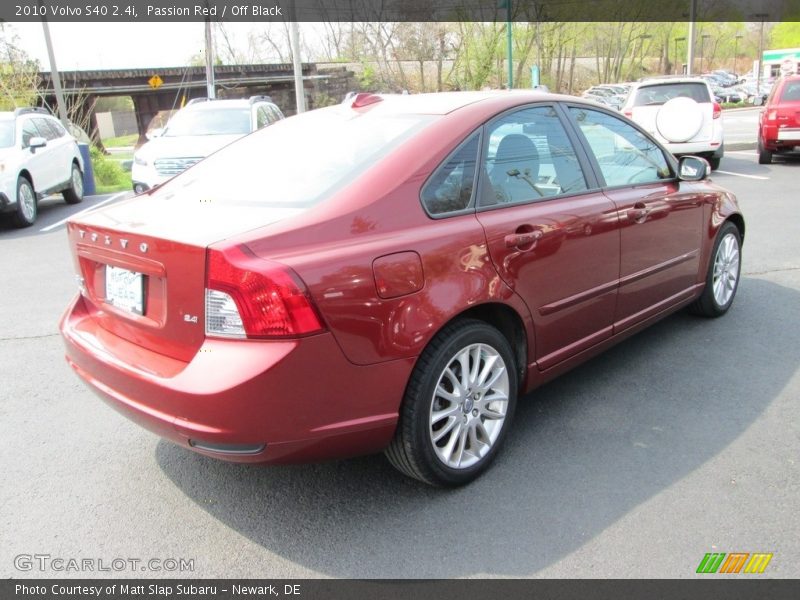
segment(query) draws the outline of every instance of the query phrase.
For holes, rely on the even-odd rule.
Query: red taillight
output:
[[[714,102],[713,107],[713,119],[719,119],[722,113],[722,109],[720,104],[716,102]]]
[[[766,119],[769,121],[773,121],[777,120],[777,116],[778,112],[777,110],[768,110],[766,114]]]
[[[631,118],[632,118],[632,110],[625,110],[623,113],[626,117]]]
[[[221,249],[209,249],[207,261],[207,312],[206,317],[207,333],[225,335],[226,327],[208,329],[213,316],[208,314],[208,300],[209,290],[215,290],[228,295],[235,303],[246,337],[259,339],[292,337],[319,332],[324,327],[302,282],[291,269],[285,266],[255,257],[240,246]]]

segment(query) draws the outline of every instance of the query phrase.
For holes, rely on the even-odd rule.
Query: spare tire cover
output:
[[[677,97],[666,102],[659,110],[656,116],[656,125],[659,132],[668,142],[677,143],[686,142],[695,136],[701,129],[703,122],[703,114],[702,107],[693,99],[686,97]]]

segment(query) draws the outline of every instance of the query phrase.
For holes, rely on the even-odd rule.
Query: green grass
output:
[[[114,152],[106,157],[110,160],[115,160],[119,161],[126,160],[132,160],[134,152]]]
[[[123,191],[129,191],[133,189],[131,177],[130,173],[124,173],[124,175],[118,178],[114,184],[108,185],[102,185],[98,183],[96,185],[96,194],[102,194],[113,193]]]
[[[124,146],[131,146],[135,145],[139,138],[138,134],[130,134],[132,135],[121,136],[112,138],[108,138],[103,140],[103,145],[107,148],[119,147]]]

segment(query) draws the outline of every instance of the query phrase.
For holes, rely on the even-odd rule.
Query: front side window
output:
[[[606,184],[608,187],[655,182],[672,176],[668,163],[663,153],[654,141],[620,118],[592,109],[572,107],[568,110],[577,123],[598,163]]]
[[[256,121],[257,121],[256,126],[258,130],[264,127],[269,123],[269,118],[265,106],[259,106],[257,110]]]
[[[462,211],[469,207],[472,196],[475,178],[475,168],[479,147],[480,136],[476,132],[452,154],[445,161],[433,174],[422,190],[422,201],[430,215],[440,215]]]
[[[59,137],[55,128],[51,124],[49,120],[42,118],[34,118],[33,120],[37,128],[41,133],[44,138],[49,141],[53,140]]]
[[[30,140],[34,137],[44,137],[39,131],[36,127],[32,120],[27,120],[23,122],[22,131],[22,147],[27,149],[30,145]]]
[[[549,106],[523,109],[505,116],[490,125],[488,131],[488,146],[483,166],[483,172],[490,184],[482,186],[480,206],[488,206],[498,204],[527,202],[549,197],[580,192],[587,189],[586,180],[571,142],[554,108]]]

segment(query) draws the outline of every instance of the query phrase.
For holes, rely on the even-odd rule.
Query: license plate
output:
[[[783,129],[778,131],[778,140],[800,140],[800,129]]]
[[[107,264],[105,276],[105,294],[106,302],[120,309],[141,315],[143,314],[144,291],[143,274],[112,266]]]

